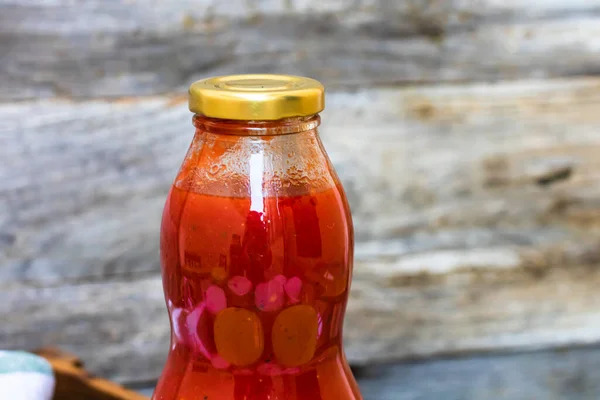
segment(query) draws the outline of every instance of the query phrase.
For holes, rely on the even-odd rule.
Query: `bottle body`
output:
[[[210,400],[332,400],[361,398],[343,353],[342,328],[352,270],[353,234],[351,218],[344,192],[323,149],[317,133],[319,116],[268,122],[235,122],[195,116],[196,135],[165,203],[161,232],[161,258],[164,288],[172,329],[170,354],[153,398],[157,400],[193,399]]]

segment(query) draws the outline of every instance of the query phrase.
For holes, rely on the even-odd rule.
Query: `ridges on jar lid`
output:
[[[324,86],[316,80],[310,78],[287,75],[261,74],[247,74],[216,77],[200,80],[192,84],[189,90],[189,108],[192,112],[213,118],[236,120],[276,120],[285,118],[309,116],[319,113],[324,109]]]

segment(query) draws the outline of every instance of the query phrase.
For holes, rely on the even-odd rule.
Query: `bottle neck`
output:
[[[196,132],[175,184],[179,188],[204,194],[233,197],[247,197],[254,193],[263,196],[295,196],[327,189],[336,186],[336,177],[318,136],[317,129],[320,119],[318,115],[301,118],[292,118],[274,121],[236,121],[210,118],[196,115],[194,121]]]
[[[229,120],[212,118],[197,114],[193,118],[194,126],[198,129],[208,133],[220,134],[238,136],[273,136],[294,134],[314,130],[320,125],[320,116],[317,114],[306,117],[296,117],[270,121],[263,120],[257,121],[249,121]]]

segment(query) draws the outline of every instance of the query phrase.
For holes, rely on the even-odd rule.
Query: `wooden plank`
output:
[[[356,364],[410,357],[596,342],[600,336],[598,285],[600,280],[598,148],[600,78],[414,88],[395,88],[331,92],[321,134],[348,192],[354,212],[357,236],[357,265],[345,333],[349,358]],[[0,322],[0,348],[33,348],[57,344],[81,355],[93,372],[122,381],[153,380],[160,371],[168,343],[168,326],[158,271],[157,237],[162,201],[192,134],[189,114],[181,97],[83,101],[45,100],[0,105],[0,210],[0,289]]]
[[[419,273],[405,267],[403,272],[394,262],[357,263],[353,288],[345,326],[345,343],[350,362],[358,366],[375,362],[449,354],[534,348],[595,343],[600,336],[600,299],[597,295],[597,288],[600,283],[600,270],[596,263],[574,266],[565,254],[559,254],[570,264],[533,265],[524,260],[512,265],[474,265],[469,269],[458,269],[443,273]],[[146,382],[156,379],[162,368],[169,342],[169,329],[159,276],[124,282],[104,282],[43,288],[16,283],[0,291],[0,314],[2,320],[11,322],[0,326],[0,345],[4,348],[33,348],[50,345],[63,347],[81,356],[90,371],[102,376],[122,382]],[[522,254],[536,251],[531,249],[519,249]],[[391,270],[385,275],[378,269]]]
[[[159,277],[154,277],[130,282],[110,282],[43,289],[22,285],[13,286],[0,294],[4,303],[0,309],[1,321],[11,321],[0,325],[0,344],[12,348],[24,348],[61,347],[79,356],[91,373],[113,380],[126,381],[147,381],[158,378],[169,344],[169,326]]]
[[[392,258],[439,249],[489,248],[516,245],[552,246],[578,240],[582,249],[594,248],[599,200],[598,163],[600,114],[596,111],[600,102],[600,78],[552,81],[528,81],[505,85],[472,85],[431,88],[379,89],[330,93],[322,134],[326,145],[347,190],[355,218],[358,259],[367,260],[382,254]],[[16,280],[47,285],[103,279],[121,279],[158,271],[158,229],[164,198],[193,134],[189,113],[180,98],[159,97],[133,100],[80,102],[50,100],[0,105],[0,202],[0,244],[0,286]]]
[[[357,265],[346,323],[345,338],[348,344],[347,355],[356,364],[368,364],[376,360],[385,361],[408,357],[426,357],[467,352],[501,351],[513,349],[528,349],[596,343],[600,337],[598,306],[600,302],[594,288],[600,277],[597,263],[575,264],[569,255],[577,246],[573,243],[571,249],[549,249],[545,253],[531,248],[474,250],[437,252],[396,261],[362,262]]]
[[[60,0],[50,2],[2,0],[0,4],[0,82],[0,100],[55,96],[112,96],[165,93],[173,90],[184,91],[192,80],[209,75],[243,72],[282,72],[311,75],[330,85],[362,85],[383,83],[488,80],[590,74],[600,72],[600,59],[597,38],[600,34],[600,0],[559,1],[547,0],[533,2],[486,0],[409,0],[403,1],[273,0],[257,2],[239,0],[224,2],[216,0],[181,0],[165,2],[146,0],[131,2],[92,0],[83,3]]]
[[[600,378],[598,372],[600,365],[600,349],[592,347],[588,348],[498,356],[451,359],[373,367],[358,371],[358,380],[365,400],[480,400],[484,399],[505,400],[527,400],[536,399],[559,400],[587,400],[600,398]]]
[[[52,366],[56,380],[56,384],[53,400],[79,400],[83,398],[90,400],[149,400],[149,398],[132,391],[130,391],[112,382],[100,378],[94,377],[87,373],[83,367],[82,362],[74,356],[54,349],[42,349],[36,353],[46,358]]]

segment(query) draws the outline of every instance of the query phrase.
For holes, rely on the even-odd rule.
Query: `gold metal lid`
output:
[[[216,77],[198,81],[192,84],[189,91],[189,109],[195,113],[214,118],[240,120],[275,120],[292,117],[309,116],[321,112],[324,108],[324,88],[321,83],[313,79],[297,76],[262,74],[247,74]]]

